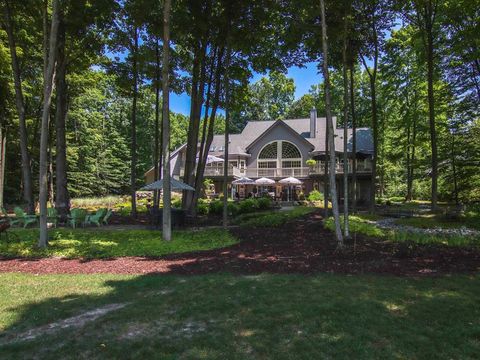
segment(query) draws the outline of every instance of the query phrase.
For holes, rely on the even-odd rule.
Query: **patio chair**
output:
[[[55,228],[57,227],[58,223],[58,213],[56,209],[54,208],[48,208],[47,211],[47,221],[48,223],[52,223]]]
[[[80,225],[84,226],[86,217],[88,212],[84,209],[82,209],[76,208],[71,210],[70,216],[68,218],[68,223],[74,228],[75,228],[79,225]]]
[[[14,219],[11,220],[11,225],[17,225],[15,224],[21,225],[25,228],[30,224],[35,224],[37,221],[37,216],[35,215],[29,215],[24,212],[20,207],[15,207],[14,210],[15,215],[16,215]]]
[[[86,224],[94,224],[100,227],[107,213],[107,209],[105,208],[101,208],[94,214],[88,215],[86,218]]]
[[[108,209],[102,221],[104,225],[108,225],[108,223],[113,213],[111,209]]]

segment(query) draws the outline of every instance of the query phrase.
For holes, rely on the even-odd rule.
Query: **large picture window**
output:
[[[275,141],[264,146],[260,152],[257,160],[259,169],[271,168],[300,168],[302,165],[302,158],[301,153],[297,146],[290,142],[286,141]]]

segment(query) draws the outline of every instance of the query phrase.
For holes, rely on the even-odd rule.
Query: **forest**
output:
[[[33,213],[41,189],[42,155],[45,161],[48,200],[67,211],[70,198],[135,193],[144,183],[143,173],[159,163],[162,156],[163,83],[164,39],[164,2],[156,0],[1,0],[0,56],[1,204],[23,204]],[[441,0],[354,0],[339,2],[325,0],[329,60],[331,111],[341,125],[372,127],[374,136],[374,179],[377,198],[401,197],[407,200],[418,199],[464,203],[480,202],[480,46],[480,2],[476,0],[445,1]],[[203,181],[199,169],[195,174],[195,143],[208,150],[213,134],[240,132],[247,120],[267,120],[307,117],[311,108],[316,107],[320,117],[326,114],[325,92],[326,83],[321,67],[323,58],[320,9],[317,1],[259,0],[240,1],[210,0],[198,1],[179,0],[171,2],[168,74],[170,92],[189,95],[190,114],[170,113],[170,133],[168,147],[171,151],[186,142],[188,147],[184,181],[198,188]],[[286,75],[287,68],[318,62],[318,84],[295,100],[295,82]],[[250,81],[254,74],[265,74],[257,82]]]

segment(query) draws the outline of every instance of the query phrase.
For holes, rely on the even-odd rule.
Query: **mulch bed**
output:
[[[480,269],[480,250],[476,248],[464,248],[439,245],[419,245],[404,243],[393,243],[379,239],[358,235],[353,239],[347,241],[344,252],[337,252],[333,233],[324,229],[321,222],[321,216],[318,211],[303,219],[299,219],[275,228],[232,228],[232,233],[240,239],[241,243],[221,249],[165,256],[158,258],[128,257],[110,259],[80,260],[71,260],[55,258],[33,259],[0,259],[0,272],[57,273],[96,273],[141,274],[151,273],[191,275],[224,272],[241,274],[278,273],[301,273],[305,274],[320,273],[360,274],[365,273],[390,274],[402,276],[428,276],[455,273],[477,273]]]

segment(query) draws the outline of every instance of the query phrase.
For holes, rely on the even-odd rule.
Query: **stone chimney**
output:
[[[311,108],[313,109],[310,112],[310,138],[314,138],[316,137],[316,133],[317,115],[317,111],[315,108]]]

